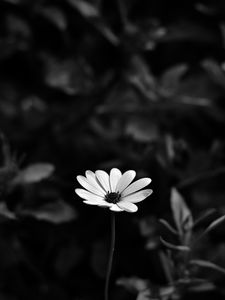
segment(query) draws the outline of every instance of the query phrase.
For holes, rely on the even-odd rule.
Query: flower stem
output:
[[[112,267],[113,257],[115,246],[115,213],[113,212],[111,212],[111,241],[109,257],[108,265],[107,270],[105,286],[105,300],[109,300],[109,284]]]

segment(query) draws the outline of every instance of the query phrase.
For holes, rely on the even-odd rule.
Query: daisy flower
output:
[[[102,170],[97,170],[95,173],[89,170],[85,172],[86,177],[81,175],[77,176],[77,180],[84,189],[79,188],[75,189],[76,194],[82,198],[86,204],[107,207],[111,210],[117,212],[123,211],[132,212],[136,212],[138,208],[135,203],[142,201],[146,198],[152,193],[152,189],[142,189],[152,182],[150,178],[143,178],[136,181],[132,183],[136,175],[136,172],[132,170],[127,171],[122,174],[120,170],[116,168],[112,168],[109,174]]]

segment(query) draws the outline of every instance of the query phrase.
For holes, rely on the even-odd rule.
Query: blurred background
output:
[[[137,299],[138,278],[148,279],[155,286],[165,285],[167,281],[163,267],[159,237],[162,231],[157,219],[163,217],[171,219],[170,199],[172,186],[177,188],[195,217],[210,208],[216,208],[219,216],[225,213],[225,103],[225,1],[112,0],[108,1],[94,0],[0,0],[0,222],[0,300],[52,299],[79,300],[102,299],[110,235],[110,224],[109,211],[92,206],[84,205],[74,191],[79,185],[76,180],[76,176],[90,170],[118,168],[123,171],[135,169],[138,177],[152,177],[153,195],[140,204],[138,212],[134,214],[122,212],[117,215],[117,240],[111,287],[112,299],[122,300]],[[203,243],[203,249],[199,249],[202,257],[213,259],[221,266],[225,266],[225,231],[222,225]],[[207,270],[205,274],[216,284],[213,296],[224,300],[224,277]],[[137,278],[129,282],[120,278]]]

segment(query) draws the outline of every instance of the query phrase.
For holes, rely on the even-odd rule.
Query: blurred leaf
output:
[[[99,17],[99,13],[97,8],[92,4],[87,1],[79,0],[66,0],[74,7],[85,17],[90,18],[94,18]]]
[[[136,300],[150,300],[151,299],[150,296],[150,291],[148,290],[143,291],[139,292],[138,296]]]
[[[0,187],[1,189],[7,186],[15,177],[18,172],[18,165],[15,157],[16,156],[11,153],[11,150],[8,142],[4,135],[1,132],[0,135],[0,139],[2,142],[1,147],[2,157],[2,161],[3,165],[4,166],[0,167]]]
[[[112,45],[117,46],[118,46],[120,42],[118,38],[112,31],[108,26],[101,21],[98,22],[97,21],[95,25],[98,30]]]
[[[174,263],[171,258],[170,255],[166,254],[164,251],[160,250],[159,252],[159,256],[163,270],[164,270],[165,276],[167,280],[168,284],[172,284],[174,281]]]
[[[70,4],[78,10],[82,16],[86,18],[106,39],[114,45],[116,46],[119,44],[119,40],[117,37],[107,25],[106,25],[101,17],[98,7],[86,1],[80,0],[67,0]]]
[[[125,44],[127,48],[134,48],[137,52],[141,50],[142,51],[151,51],[155,49],[157,45],[163,38],[166,35],[167,31],[164,27],[162,27],[159,21],[155,19],[142,20],[138,22],[132,23],[125,18],[124,26],[124,30],[123,41]]]
[[[223,68],[223,63],[222,66],[217,62],[213,60],[207,59],[202,62],[202,64],[203,68],[207,71],[210,76],[211,76],[212,80],[224,89],[225,89],[225,76]]]
[[[35,163],[37,164],[30,165],[24,169],[20,171],[19,171],[18,175],[14,178],[13,183],[14,184],[29,184],[39,182],[44,179],[46,179],[51,176],[54,171],[55,167],[51,164],[47,163]]]
[[[181,236],[192,229],[193,225],[193,220],[191,212],[187,206],[183,198],[178,191],[174,188],[172,188],[171,193],[171,200],[170,198],[171,203],[171,207],[173,215],[174,220],[179,233]]]
[[[195,9],[201,13],[207,15],[212,16],[218,13],[217,8],[212,5],[208,5],[208,4],[206,5],[202,3],[198,2],[200,3],[196,3],[195,5]]]
[[[158,128],[155,123],[154,123],[150,120],[147,118],[139,117],[133,118],[131,118],[127,121],[125,131],[126,135],[130,136],[135,140],[139,142],[153,142],[157,140],[158,140],[159,135]]]
[[[69,222],[77,218],[77,214],[75,210],[70,205],[65,202],[61,200],[58,200],[51,203],[46,204],[36,209],[26,209],[20,208],[18,211],[18,215],[25,216],[29,216],[41,221],[45,221],[56,224],[60,224],[65,222]]]
[[[118,279],[117,278],[116,284],[124,287],[129,291],[135,292],[139,292],[147,289],[149,285],[149,284],[148,280],[146,280],[136,277],[131,277],[129,278],[123,277]]]
[[[190,260],[189,264],[195,265],[201,267],[209,268],[220,272],[224,274],[225,276],[225,269],[209,261],[202,260],[198,259],[193,259],[195,260]]]
[[[216,287],[214,283],[206,281],[206,282],[199,283],[195,285],[189,287],[188,290],[192,292],[206,292],[211,291],[216,289]]]
[[[212,208],[213,209],[209,209],[202,213],[194,222],[193,228],[194,227],[195,227],[199,225],[199,223],[200,223],[205,220],[210,216],[216,212],[216,209]]]
[[[15,220],[16,218],[16,216],[14,212],[10,211],[9,210],[5,203],[6,202],[1,202],[0,205],[0,217],[3,217],[7,219]]]
[[[188,20],[177,21],[177,19],[174,23],[167,28],[167,34],[163,37],[163,41],[169,42],[176,41],[190,41],[200,43],[207,43],[212,44],[216,42],[216,38],[215,34],[212,29],[211,32],[207,27],[202,25],[201,23],[193,22],[192,22]]]
[[[59,30],[64,31],[67,29],[67,21],[66,17],[60,9],[54,6],[48,6],[44,7],[41,7],[38,11],[38,13],[45,17],[45,18],[58,28]]]
[[[145,98],[145,100],[151,101],[155,101],[157,100],[156,91],[157,87],[157,83],[151,71],[146,63],[143,58],[139,55],[133,55],[131,59],[131,67],[128,73],[127,74],[127,78],[130,84],[131,83]]]
[[[21,18],[17,15],[12,14],[8,14],[6,20],[6,26],[8,31],[10,35],[14,36],[16,38],[29,38],[31,35],[31,31],[29,25],[25,20]],[[15,41],[16,43],[16,40]],[[19,43],[19,40],[18,41]]]
[[[141,291],[138,295],[137,300],[164,300],[171,299],[171,297],[175,292],[175,287],[173,286],[167,286],[165,287],[160,287],[156,289],[154,287],[154,292],[151,292],[151,289],[143,291]]]
[[[164,219],[159,219],[159,222],[163,225],[172,233],[176,235],[178,235],[178,231],[174,228]]]
[[[161,77],[160,82],[161,86],[162,84],[163,89],[165,89],[167,93],[175,92],[179,86],[180,80],[181,80],[183,75],[187,72],[188,68],[188,65],[186,64],[178,64],[180,65],[176,65],[166,70]]]
[[[66,60],[59,60],[46,54],[42,54],[41,57],[45,64],[45,81],[48,86],[61,90],[67,94],[70,95],[83,94],[87,94],[94,90],[94,83],[93,70],[84,58],[80,57],[75,60],[71,58],[67,58]]]
[[[160,236],[160,240],[164,246],[170,249],[180,251],[190,251],[191,249],[187,246],[179,245],[175,245],[166,241],[161,237]]]
[[[220,217],[214,221],[207,227],[203,233],[204,235],[215,229],[215,228],[221,224],[225,221],[225,215]]]

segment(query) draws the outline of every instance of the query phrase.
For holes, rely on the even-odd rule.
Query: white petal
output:
[[[117,168],[113,168],[112,170],[111,168],[110,175],[110,181],[111,191],[114,192],[115,192],[117,184],[122,175],[121,171],[118,169]]]
[[[100,187],[99,185],[99,188],[98,188],[89,183],[89,182],[86,177],[79,175],[78,177],[77,175],[77,180],[80,184],[83,187],[87,190],[97,195],[104,197],[104,192]]]
[[[92,202],[101,203],[104,201],[104,198],[100,196],[94,194],[90,192],[83,189],[78,188],[76,189],[75,190],[76,194],[81,197],[81,198]]]
[[[138,209],[138,207],[134,204],[130,202],[124,201],[120,201],[122,202],[118,202],[117,205],[122,209],[128,212],[136,212]]]
[[[116,190],[117,191],[120,193],[122,193],[125,188],[132,182],[136,175],[136,172],[132,170],[128,170],[130,171],[126,171],[122,176],[119,181],[117,185]]]
[[[144,178],[140,179],[134,182],[125,189],[122,194],[122,198],[124,196],[126,196],[137,191],[138,191],[146,186],[151,183],[151,179],[149,178]]]
[[[94,202],[96,201],[91,201],[85,200],[82,202],[89,205],[94,205],[98,206],[98,203]]]
[[[95,205],[103,207],[110,207],[109,203],[108,203],[104,201],[100,203],[95,201],[90,201],[86,200],[84,201],[83,202],[83,203],[91,205]]]
[[[96,189],[101,190],[104,195],[105,195],[105,191],[104,190],[98,182],[94,172],[93,172],[89,170],[88,169],[85,173],[86,176],[89,183],[95,187]]]
[[[119,212],[123,211],[124,209],[119,208],[117,204],[113,204],[109,209],[112,211]]]
[[[101,170],[97,170],[95,173],[97,178],[101,185],[104,189],[106,192],[110,192],[111,191],[110,186],[109,180],[109,176],[106,172]]]
[[[142,190],[132,194],[130,194],[124,197],[122,197],[122,201],[130,202],[135,203],[139,202],[143,200],[148,197],[148,196],[152,194],[153,191],[150,189],[144,189],[146,190]]]

